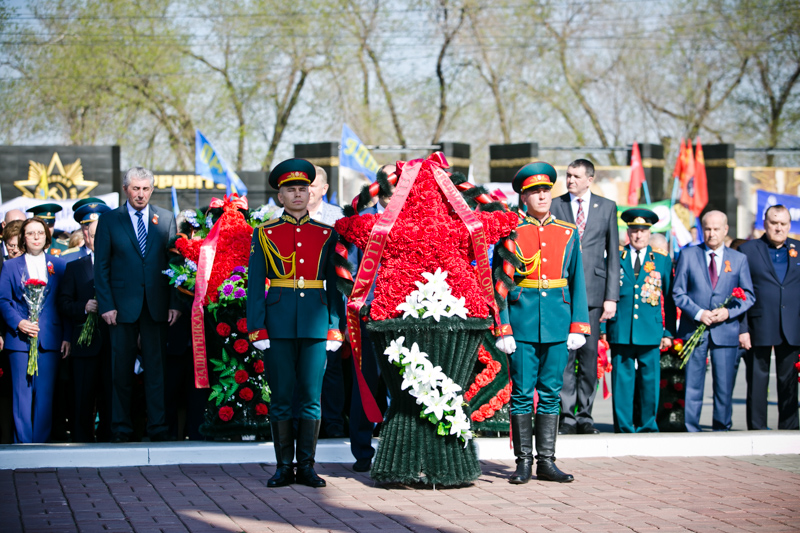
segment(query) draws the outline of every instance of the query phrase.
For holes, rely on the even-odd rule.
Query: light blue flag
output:
[[[338,205],[338,196],[336,191],[334,191],[331,196],[329,204],[330,203],[334,205]]]
[[[368,149],[345,123],[343,126],[339,154],[339,166],[352,169],[363,174],[373,183],[376,179],[376,173],[380,166],[370,153]]]
[[[227,194],[236,193],[241,197],[245,196],[248,192],[247,188],[235,172],[228,167],[221,155],[217,153],[211,144],[199,130],[196,130],[196,167],[195,171],[197,175],[211,179],[216,183],[226,185],[227,190]]]
[[[177,195],[177,191],[174,185],[173,185],[171,189],[172,201],[172,206],[173,212],[176,217],[180,214],[180,212]]]

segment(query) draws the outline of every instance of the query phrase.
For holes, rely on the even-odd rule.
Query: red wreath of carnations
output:
[[[489,315],[484,293],[478,284],[475,268],[470,264],[475,258],[469,231],[452,208],[436,182],[433,174],[435,163],[430,160],[423,163],[415,182],[399,215],[388,237],[375,287],[375,298],[372,304],[370,315],[373,320],[383,320],[398,317],[402,313],[396,309],[416,287],[415,282],[423,280],[422,274],[440,268],[448,273],[447,281],[455,298],[464,297],[470,317],[484,318]],[[336,222],[336,231],[350,242],[363,249],[366,245],[379,215],[364,215],[344,218]],[[477,212],[476,215],[482,224],[487,244],[496,242],[510,233],[519,222],[516,214],[508,212]],[[402,172],[403,163],[398,161],[398,172]]]
[[[244,387],[239,391],[239,395],[242,400],[248,401],[252,400],[254,396],[252,389],[248,387]]]
[[[233,346],[235,351],[240,354],[244,353],[248,350],[249,346],[249,342],[243,339],[239,339],[235,341]]]
[[[244,370],[238,370],[234,375],[234,379],[237,384],[242,384],[246,382],[249,378],[249,374]]]
[[[230,421],[233,417],[234,413],[233,409],[229,406],[224,406],[219,409],[218,415],[221,420],[226,421]]]
[[[263,403],[258,403],[256,406],[255,411],[257,415],[266,415],[269,413],[267,405]]]
[[[208,284],[208,302],[218,302],[218,287],[231,275],[234,267],[248,264],[253,228],[247,223],[243,214],[233,204],[225,204],[225,211],[216,224],[220,224],[217,246],[217,251]]]
[[[231,329],[229,325],[223,322],[222,322],[217,325],[216,330],[218,334],[222,337],[226,337],[231,334]]]
[[[196,263],[199,261],[200,249],[203,243],[203,241],[199,239],[189,239],[185,237],[180,237],[175,243],[176,248],[181,255],[186,258],[191,260]]]
[[[248,333],[247,323],[247,319],[246,318],[242,318],[237,321],[237,328],[239,332],[244,333]]]
[[[254,371],[258,374],[260,374],[264,372],[264,364],[262,360],[256,360],[253,366]]]
[[[490,353],[481,345],[479,349],[478,356],[479,362],[487,366],[482,372],[477,375],[475,381],[470,387],[464,395],[464,399],[468,402],[484,387],[493,381],[502,366],[499,362],[494,361]]]
[[[494,416],[495,412],[502,408],[506,404],[510,401],[510,398],[512,383],[510,382],[487,403],[482,406],[471,414],[471,420],[475,422],[482,422]]]

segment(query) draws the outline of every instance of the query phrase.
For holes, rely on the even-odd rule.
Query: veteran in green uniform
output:
[[[309,185],[315,179],[315,167],[303,159],[291,159],[278,164],[269,175],[270,185],[279,191],[278,197],[284,207],[284,214],[260,226],[254,231],[249,262],[247,310],[247,319],[250,338],[257,348],[264,350],[268,382],[271,390],[270,419],[277,464],[276,474],[268,481],[268,487],[280,487],[296,482],[313,487],[324,487],[327,483],[315,473],[313,466],[321,419],[320,397],[327,358],[326,351],[336,351],[343,345],[340,317],[344,317],[344,298],[338,293],[334,257],[338,236],[332,227],[312,219],[308,214]],[[299,416],[295,438],[292,404],[295,390],[298,394]],[[296,441],[297,469],[296,475],[292,465]]]
[[[581,348],[590,332],[588,309],[579,239],[575,225],[557,219],[549,213],[552,200],[551,189],[557,178],[555,169],[547,163],[535,162],[522,167],[513,179],[514,190],[520,194],[520,204],[527,206],[527,214],[521,215],[516,239],[503,241],[495,247],[495,277],[510,287],[501,312],[501,326],[496,329],[497,347],[509,355],[512,390],[510,407],[513,444],[517,467],[509,482],[516,484],[527,483],[532,475],[532,417],[534,388],[539,392],[539,402],[535,416],[536,474],[538,480],[570,482],[574,477],[560,471],[555,464],[555,448],[560,406],[560,393],[569,350]]]
[[[651,210],[640,208],[631,208],[621,214],[623,221],[627,223],[630,244],[620,249],[620,296],[615,317],[607,323],[607,336],[612,356],[612,393],[615,433],[658,432],[656,417],[658,408],[660,379],[660,349],[671,346],[675,323],[674,305],[669,304],[668,296],[672,280],[672,267],[670,259],[664,252],[651,248],[648,244],[652,225],[658,221],[658,216]],[[636,424],[633,417],[634,395],[636,390],[641,408],[641,424]]]
[[[65,239],[54,234],[54,230],[56,214],[63,210],[60,205],[53,203],[45,203],[27,209],[27,212],[42,219],[47,223],[51,236],[51,247],[44,252],[55,256],[59,256],[69,248],[69,241],[68,237]]]

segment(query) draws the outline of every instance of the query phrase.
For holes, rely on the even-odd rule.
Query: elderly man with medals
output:
[[[557,178],[555,169],[547,163],[535,162],[522,167],[513,179],[513,188],[520,196],[520,204],[528,207],[516,230],[517,238],[504,240],[495,247],[495,277],[502,282],[496,285],[500,296],[508,289],[501,314],[501,326],[496,329],[498,348],[509,355],[510,372],[513,385],[510,407],[513,445],[517,466],[509,481],[514,484],[528,483],[532,474],[532,417],[534,388],[539,392],[539,402],[535,416],[536,474],[538,480],[570,482],[574,476],[562,472],[555,464],[555,444],[558,428],[561,388],[569,350],[582,346],[590,332],[588,309],[579,239],[575,225],[556,219],[550,212],[552,198],[551,189]]]
[[[269,184],[279,191],[278,198],[285,207],[282,215],[261,225],[254,231],[249,262],[247,310],[248,329],[255,346],[264,351],[268,381],[271,391],[271,427],[277,463],[276,473],[267,483],[267,487],[281,487],[295,482],[313,487],[324,487],[327,483],[316,474],[313,467],[321,419],[320,398],[328,351],[336,351],[341,347],[343,338],[340,328],[340,317],[344,317],[343,298],[336,290],[337,277],[333,260],[338,236],[331,226],[312,220],[308,213],[309,185],[315,179],[315,167],[303,159],[291,159],[278,164],[269,175]],[[291,406],[296,388],[298,393],[299,417],[296,437]],[[297,472],[293,470],[296,440]]]
[[[610,345],[612,357],[612,379],[614,427],[616,433],[657,432],[658,428],[656,417],[659,403],[660,365],[660,349],[671,347],[675,323],[674,306],[667,300],[672,281],[672,267],[670,259],[665,252],[651,248],[649,244],[651,228],[659,219],[651,209],[633,208],[625,211],[621,216],[628,226],[630,244],[620,249],[620,297],[615,317],[607,323],[607,338]],[[634,390],[638,392],[641,415],[639,424],[633,419]]]

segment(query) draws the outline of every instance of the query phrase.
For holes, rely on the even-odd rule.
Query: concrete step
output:
[[[276,463],[272,442],[249,443],[245,442],[232,443],[187,441],[183,442],[107,444],[32,444],[0,446],[0,469],[60,468],[69,467],[120,467],[158,465],[193,464]],[[556,454],[559,459],[574,458],[638,456],[660,457],[739,456],[777,454],[800,454],[800,431],[759,431],[682,433],[572,435],[558,436]],[[327,439],[319,441],[316,458],[319,463],[354,463],[348,439]],[[477,438],[476,442],[481,460],[509,460],[514,458],[507,438]],[[373,443],[376,448],[380,442],[376,438]]]

